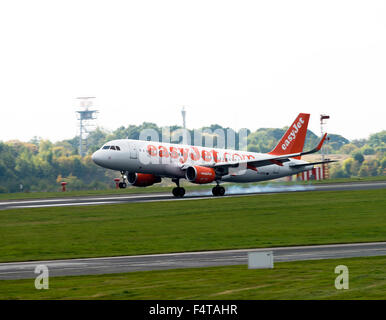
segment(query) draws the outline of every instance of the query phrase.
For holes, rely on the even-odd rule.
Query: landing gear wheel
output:
[[[172,192],[175,197],[183,197],[185,194],[185,189],[181,187],[177,187],[173,188]]]
[[[182,187],[180,187],[179,190],[179,196],[182,197],[185,195],[185,189]]]
[[[223,196],[225,193],[225,188],[221,186],[215,186],[214,188],[213,186],[212,193],[215,196]]]
[[[118,186],[119,186],[119,188],[123,189],[127,187],[127,184],[124,182],[120,182]]]
[[[179,184],[179,179],[177,178],[173,179],[172,178],[172,182],[176,183],[177,187],[173,188],[172,192],[175,197],[183,197],[185,194],[185,190],[182,186],[181,188]]]

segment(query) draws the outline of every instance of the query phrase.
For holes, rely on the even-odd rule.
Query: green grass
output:
[[[50,198],[59,198],[66,197],[87,196],[109,195],[124,194],[151,193],[167,192],[171,194],[171,190],[175,185],[173,184],[169,186],[160,186],[156,185],[144,188],[133,187],[129,186],[128,188],[124,189],[89,190],[79,190],[73,191],[69,185],[67,192],[42,192],[20,193],[0,193],[0,201],[5,200],[33,199]],[[347,178],[313,181],[305,181],[289,182],[272,180],[263,182],[246,184],[237,184],[233,183],[225,185],[237,185],[243,187],[254,185],[278,184],[279,185],[306,184],[315,184],[338,183],[356,182],[375,181],[386,181],[386,176],[376,176],[378,177],[352,178]],[[202,190],[210,190],[215,184],[203,185],[196,185],[185,182],[181,183],[187,191]]]
[[[35,290],[34,285],[34,279],[24,280],[6,280],[0,281],[0,299],[205,299],[353,299],[386,299],[386,256],[374,257],[276,263],[274,269],[256,270],[248,270],[246,265],[240,266],[235,266],[138,272],[119,274],[84,276],[50,277],[49,290]],[[336,276],[334,272],[336,265],[346,265],[349,270],[349,290],[337,290],[334,285]]]
[[[356,242],[386,241],[386,189],[372,190],[276,194],[272,194],[225,198],[209,198],[205,200],[196,200],[138,203],[111,205],[27,209],[16,209],[0,211],[0,262],[124,255],[224,249]]]

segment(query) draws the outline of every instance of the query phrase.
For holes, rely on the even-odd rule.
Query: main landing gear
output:
[[[182,198],[185,194],[185,189],[179,185],[179,179],[172,179],[172,182],[176,183],[177,187],[173,188],[172,191],[174,197],[178,197]],[[225,192],[225,188],[221,186],[217,183],[217,184],[214,188],[213,186],[212,192],[213,196],[224,196]]]
[[[125,171],[121,171],[122,181],[123,182],[119,182],[118,187],[119,185],[119,188],[123,189],[127,187],[126,178]]]
[[[180,197],[182,198],[185,194],[185,190],[184,188],[179,186],[179,179],[172,179],[173,182],[176,183],[177,187],[173,188],[172,192],[175,198],[176,197]]]
[[[217,183],[217,184],[214,188],[213,186],[212,192],[213,196],[224,196],[225,192],[225,188],[221,186]]]

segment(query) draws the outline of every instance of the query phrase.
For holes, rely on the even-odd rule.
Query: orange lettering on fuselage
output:
[[[166,147],[160,145],[158,148],[159,148],[159,156],[161,157],[165,157],[165,158],[169,157],[169,153]]]
[[[242,160],[242,158],[239,154],[235,153],[237,154],[233,154],[232,159],[234,161],[238,160]],[[240,159],[235,159],[237,157]]]
[[[190,147],[192,148],[190,149],[194,151],[190,153],[190,156],[191,160],[196,161],[198,161],[200,158],[200,153],[197,147]]]
[[[174,159],[177,159],[179,156],[177,149],[174,147],[170,147],[170,157]]]
[[[211,161],[211,155],[209,151],[203,150],[202,151],[202,159],[207,162]]]
[[[157,156],[157,148],[153,145],[148,145],[147,148],[147,150],[150,156]]]
[[[210,151],[212,152],[214,162],[216,162],[217,164],[218,160],[218,152],[214,150]]]
[[[153,145],[147,145],[147,151],[150,156],[157,156],[157,153],[160,157],[164,157],[166,158],[170,156],[173,159],[179,159],[180,163],[185,163],[189,157],[194,161],[198,161],[201,159],[206,162],[210,162],[212,160],[217,163],[218,161],[218,152],[213,149],[209,151],[207,150],[202,150],[200,151],[197,147],[193,146],[189,148],[179,148],[171,146],[169,147],[170,153],[167,147],[160,145],[158,147],[158,154],[157,151],[157,147]],[[256,158],[250,154],[245,154],[231,153],[225,152],[223,155],[225,163],[230,160],[234,161],[249,160],[253,160]]]
[[[180,161],[181,163],[185,163],[187,161],[189,149],[187,148],[183,149],[185,148],[179,148],[181,155]]]
[[[246,154],[242,155],[242,159],[244,160],[248,159],[247,160],[255,159],[256,158],[252,155],[244,155]]]

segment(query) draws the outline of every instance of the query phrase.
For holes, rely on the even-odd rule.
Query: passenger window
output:
[[[112,150],[116,150],[115,146],[111,146],[110,149]]]
[[[116,150],[120,151],[121,150],[119,146],[116,146]]]

